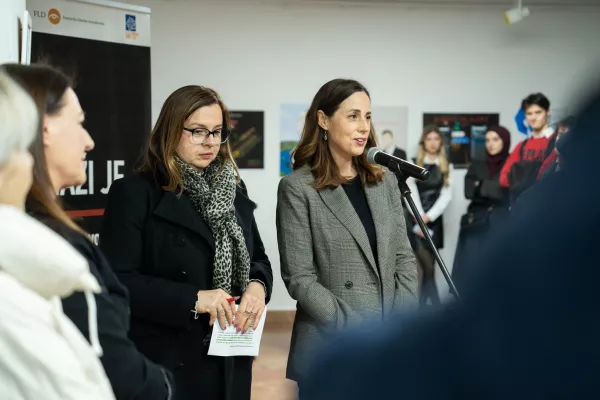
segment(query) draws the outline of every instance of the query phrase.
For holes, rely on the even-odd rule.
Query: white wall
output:
[[[556,106],[567,105],[574,86],[592,72],[590,60],[599,60],[600,9],[576,10],[533,10],[530,18],[520,24],[508,27],[503,22],[502,9],[482,8],[431,8],[419,9],[396,6],[348,7],[317,5],[288,6],[268,4],[217,5],[208,1],[131,0],[152,8],[152,74],[153,114],[155,119],[162,103],[171,91],[185,84],[200,84],[216,88],[230,108],[266,110],[266,168],[262,170],[246,170],[242,172],[251,196],[259,205],[256,216],[267,251],[272,260],[276,284],[270,309],[285,309],[295,307],[280,279],[275,224],[276,191],[279,180],[279,104],[287,102],[309,102],[320,86],[334,77],[351,77],[361,81],[370,89],[374,105],[405,105],[409,107],[409,155],[415,155],[423,111],[452,112],[501,112],[501,123],[516,131],[513,118],[522,98],[531,91],[544,91]],[[467,205],[463,197],[463,169],[454,175],[453,200],[446,214],[446,247],[441,253],[449,268],[452,264],[458,231],[458,222]],[[442,275],[437,279],[444,288]]]
[[[0,63],[13,62],[19,62],[18,34],[19,30],[18,26],[18,22],[22,17],[25,10],[25,0],[0,0]]]

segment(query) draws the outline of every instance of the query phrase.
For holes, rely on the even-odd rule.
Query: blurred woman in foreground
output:
[[[98,282],[90,273],[86,260],[59,236],[24,212],[26,197],[31,185],[33,161],[27,149],[35,137],[39,124],[39,118],[34,102],[7,74],[0,70],[0,173],[0,355],[0,390],[2,398],[14,400],[77,400],[81,399],[108,400],[114,399],[110,384],[94,351],[77,329],[61,310],[60,299],[68,296],[75,291],[84,291],[88,302],[82,306],[95,310],[95,304],[92,293],[101,291]]]
[[[90,269],[103,288],[101,293],[96,294],[97,310],[97,320],[91,330],[87,320],[96,318],[87,308],[82,294],[76,293],[63,300],[63,307],[66,314],[97,349],[102,348],[101,360],[117,400],[169,400],[172,396],[170,376],[164,369],[148,360],[138,351],[132,341],[128,339],[129,321],[129,303],[127,291],[115,276],[99,248],[93,244],[86,233],[72,221],[62,208],[56,194],[63,188],[85,184],[87,178],[84,167],[85,154],[93,149],[95,144],[83,126],[84,112],[68,78],[52,67],[41,65],[23,65],[9,64],[2,68],[24,87],[34,99],[43,117],[40,131],[35,139],[31,148],[35,164],[33,174],[33,185],[27,197],[26,211],[62,236],[87,260]]]

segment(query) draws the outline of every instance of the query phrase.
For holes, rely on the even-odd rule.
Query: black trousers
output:
[[[422,279],[421,290],[419,298],[419,303],[421,307],[426,306],[427,301],[430,300],[433,305],[440,305],[440,299],[435,281],[435,258],[433,252],[427,247],[427,243],[418,240],[419,243],[415,252],[419,264],[422,272]]]

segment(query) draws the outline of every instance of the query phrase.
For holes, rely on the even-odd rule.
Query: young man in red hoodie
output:
[[[550,102],[546,96],[541,93],[534,93],[526,97],[522,102],[522,108],[525,113],[527,124],[531,127],[532,131],[528,138],[517,144],[509,156],[501,172],[499,182],[502,187],[514,189],[517,185],[519,186],[518,193],[513,193],[514,197],[522,192],[523,188],[535,182],[539,168],[544,159],[546,150],[551,136],[554,132],[548,123]],[[514,181],[518,177],[524,182],[511,182],[511,176]]]

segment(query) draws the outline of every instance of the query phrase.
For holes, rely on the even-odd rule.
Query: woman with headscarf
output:
[[[510,132],[502,126],[491,126],[485,134],[485,144],[487,155],[485,161],[473,161],[465,177],[465,197],[471,200],[466,213],[461,219],[459,238],[455,255],[452,278],[459,292],[471,267],[472,260],[476,260],[479,252],[492,227],[496,227],[499,221],[508,215],[509,197],[507,189],[501,187],[499,181],[500,172],[510,152]]]

